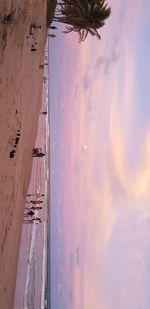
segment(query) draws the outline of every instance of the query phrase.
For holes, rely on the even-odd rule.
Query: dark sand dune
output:
[[[46,1],[40,0],[28,0],[24,1],[18,0],[1,0],[0,3],[0,309],[8,309],[13,307],[13,299],[14,295],[19,244],[22,225],[23,211],[23,207],[31,173],[32,159],[32,149],[34,145],[36,137],[39,111],[40,110],[42,91],[42,76],[43,72],[39,69],[39,65],[43,63],[44,49],[46,37]],[[31,23],[35,23],[42,25],[42,29],[36,30],[34,39],[27,39]],[[4,16],[12,15],[12,23],[2,23]],[[37,51],[31,51],[31,45],[37,43]],[[18,142],[14,148],[18,131],[19,135],[20,133]],[[10,158],[10,151],[15,150],[13,158]]]

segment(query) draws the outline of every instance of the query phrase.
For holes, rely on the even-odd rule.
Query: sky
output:
[[[53,273],[52,278],[53,292],[52,309],[150,309],[149,287],[150,283],[150,176],[150,106],[149,102],[150,42],[149,38],[150,28],[150,6],[148,1],[110,0],[109,4],[112,8],[112,13],[105,26],[101,31],[101,41],[89,36],[86,41],[79,44],[77,34],[64,34],[58,29],[56,39],[49,39],[50,49],[50,89],[51,123],[51,170],[52,222],[53,236],[52,245],[53,254],[52,263]],[[55,271],[57,267],[57,277]],[[58,293],[60,298],[58,303]]]

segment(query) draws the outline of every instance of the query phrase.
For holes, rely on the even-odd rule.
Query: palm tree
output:
[[[57,3],[57,6],[55,15],[53,20],[59,22],[61,22],[68,25],[66,27],[66,30],[63,32],[68,33],[73,31],[78,33],[79,35],[79,40],[80,42],[85,40],[89,32],[92,36],[96,36],[99,40],[101,37],[97,30],[105,25],[105,20],[109,17],[111,13],[111,9],[106,2],[106,0],[64,0],[62,1]]]

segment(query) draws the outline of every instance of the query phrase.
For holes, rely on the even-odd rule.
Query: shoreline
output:
[[[32,224],[23,224],[23,227],[21,239],[17,273],[16,290],[14,304],[14,309],[17,309],[30,307],[38,309],[46,308],[45,307],[46,274],[47,264],[47,242],[48,206],[48,191],[49,177],[47,172],[49,169],[49,138],[48,134],[49,130],[49,119],[48,112],[49,114],[48,101],[48,82],[43,82],[42,105],[39,118],[37,137],[35,147],[41,147],[42,151],[47,155],[43,158],[37,158],[33,160],[33,164],[31,177],[28,194],[35,193],[41,193],[45,195],[39,199],[43,201],[41,205],[43,210],[35,210],[35,214],[34,217],[39,217],[42,219],[42,223],[37,226],[35,222]],[[26,199],[28,203],[32,199],[38,200],[27,195]],[[48,74],[45,66],[44,76]],[[43,111],[47,111],[47,115],[42,114]],[[31,219],[28,216],[26,220]],[[30,204],[26,203],[25,207]]]

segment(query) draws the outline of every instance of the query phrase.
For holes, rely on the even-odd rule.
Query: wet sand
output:
[[[0,204],[0,279],[0,308],[12,309],[15,287],[17,263],[25,198],[30,180],[32,163],[32,149],[35,143],[37,131],[39,111],[40,111],[42,91],[42,82],[43,72],[39,69],[39,65],[43,63],[44,49],[46,38],[46,2],[39,0],[28,0],[24,1],[18,0],[13,1],[1,0],[0,5],[0,22],[3,20],[4,14],[8,15],[12,11],[14,15],[14,21],[10,24],[6,24],[0,23],[0,123]],[[25,38],[28,36],[31,23],[36,23],[42,25],[42,29],[37,30],[35,34],[35,38],[37,42],[37,51],[31,52],[32,40]],[[10,152],[14,147],[16,135],[19,129],[21,134],[14,158],[10,159]]]

